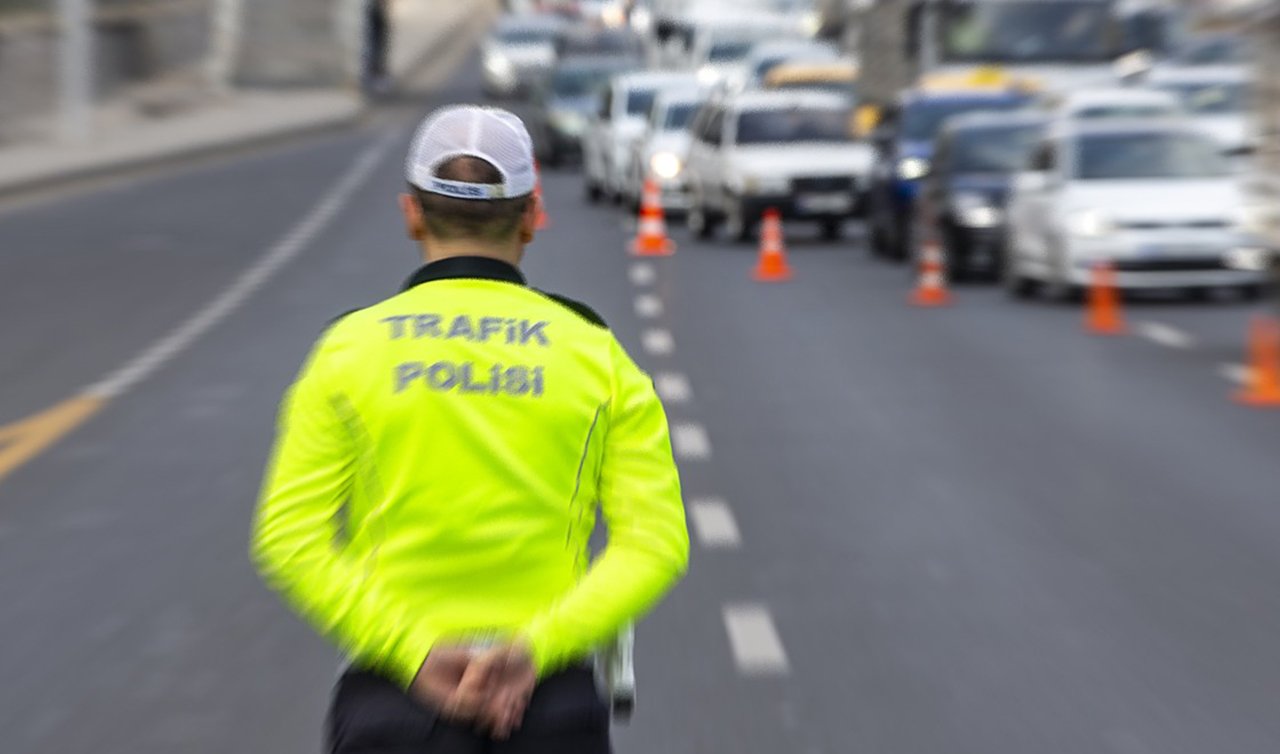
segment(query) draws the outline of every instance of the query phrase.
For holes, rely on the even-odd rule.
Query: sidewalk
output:
[[[118,170],[204,154],[230,147],[353,124],[363,115],[368,105],[356,91],[326,90],[235,91],[228,95],[206,92],[163,115],[147,115],[145,105],[115,102],[102,107],[96,117],[98,129],[91,141],[83,144],[66,144],[52,139],[0,147],[0,195],[16,193],[65,181],[105,174]],[[461,58],[460,52],[484,30],[497,4],[490,2],[458,2],[454,0],[426,0],[416,3],[396,3],[390,67],[397,82],[428,77],[434,82],[442,81]]]

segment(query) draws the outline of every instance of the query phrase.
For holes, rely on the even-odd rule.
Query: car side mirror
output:
[[[1236,158],[1253,156],[1258,150],[1256,144],[1246,143],[1226,148],[1222,151],[1223,155],[1230,158]]]

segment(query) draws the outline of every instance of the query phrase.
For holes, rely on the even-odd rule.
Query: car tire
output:
[[[820,227],[821,239],[827,242],[834,242],[838,241],[843,237],[844,229],[844,222],[840,219],[823,220]]]
[[[603,196],[603,192],[600,186],[593,181],[590,177],[584,177],[585,197],[588,203],[595,204],[599,203]]]
[[[700,240],[710,240],[715,234],[715,223],[703,205],[695,200],[690,205],[685,218],[686,226],[690,233]]]
[[[745,243],[751,241],[753,236],[753,224],[746,216],[741,202],[730,200],[725,212],[724,224],[726,232],[730,239],[739,243]]]
[[[1011,297],[1020,300],[1030,300],[1039,294],[1041,287],[1041,283],[1018,272],[1016,268],[1015,255],[1010,247],[1006,252],[1004,262],[1001,269],[1001,277],[1004,288]]]

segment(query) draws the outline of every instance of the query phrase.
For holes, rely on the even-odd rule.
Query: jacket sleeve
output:
[[[608,530],[607,546],[577,586],[534,618],[523,630],[540,674],[550,672],[584,656],[614,638],[622,627],[644,615],[675,583],[687,569],[689,545],[678,474],[672,454],[666,416],[651,382],[614,340],[614,393],[609,407],[600,478],[601,507]]]
[[[283,596],[318,631],[342,647],[351,659],[383,672],[406,687],[411,683],[437,635],[429,627],[416,622],[403,606],[368,575],[366,565],[346,550],[339,524],[341,509],[349,500],[359,449],[347,425],[332,376],[340,354],[331,331],[317,346],[282,403],[273,458],[268,469],[252,529],[252,557],[265,582]]]

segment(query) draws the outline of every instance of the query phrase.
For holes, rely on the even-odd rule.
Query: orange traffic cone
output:
[[[534,193],[535,200],[537,203],[537,215],[535,228],[538,230],[546,229],[549,225],[549,217],[545,210],[545,205],[541,180],[541,173],[540,166],[535,160],[535,171],[536,179]]]
[[[1253,320],[1250,330],[1250,368],[1245,387],[1234,396],[1237,401],[1246,405],[1262,407],[1280,407],[1280,321],[1266,316],[1258,316]]]
[[[1120,335],[1126,333],[1126,327],[1121,313],[1119,292],[1116,287],[1114,267],[1108,262],[1098,262],[1092,268],[1086,311],[1086,329],[1092,333],[1102,335]]]
[[[754,279],[761,282],[781,282],[791,279],[792,271],[787,260],[782,225],[779,213],[775,208],[769,208],[764,212],[760,234],[761,240],[758,262],[753,274]]]
[[[918,283],[910,298],[910,303],[915,306],[924,307],[938,307],[947,306],[952,303],[952,298],[946,284],[945,257],[941,244],[936,240],[928,240],[922,243]]]
[[[643,190],[637,233],[629,246],[631,254],[642,256],[666,256],[675,253],[676,245],[667,235],[666,226],[661,203],[661,191],[655,179],[651,177],[646,179]]]

